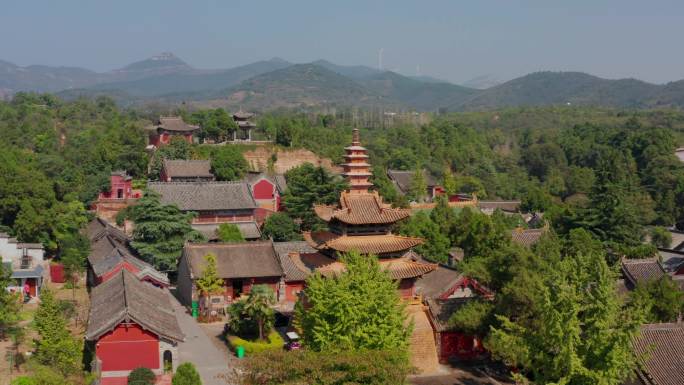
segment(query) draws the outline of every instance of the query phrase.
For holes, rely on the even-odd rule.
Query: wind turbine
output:
[[[382,71],[382,57],[384,48],[380,48],[378,55],[378,70]]]

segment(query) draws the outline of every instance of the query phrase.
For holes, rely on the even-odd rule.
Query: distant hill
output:
[[[475,78],[460,86],[427,76],[407,76],[362,65],[339,65],[322,59],[308,64],[293,64],[278,58],[256,62],[228,69],[196,69],[171,53],[163,53],[109,72],[99,73],[78,67],[53,67],[36,65],[23,67],[0,60],[0,98],[7,98],[20,91],[51,92],[68,99],[106,95],[123,105],[135,105],[153,103],[164,105],[186,102],[197,102],[203,105],[241,106],[261,110],[284,107],[349,106],[368,106],[427,111],[446,109],[453,111],[494,109],[517,106],[537,106],[563,104],[586,105],[621,108],[684,107],[684,80],[658,85],[634,79],[605,79],[579,72],[537,72],[499,84],[494,77],[487,75]]]
[[[399,101],[408,106],[420,110],[430,110],[445,106],[459,105],[475,94],[477,90],[472,89],[443,82],[426,82],[417,80],[388,71],[374,75],[366,79],[362,82],[368,89],[388,99]]]
[[[372,105],[380,103],[388,105],[400,104],[395,101],[387,100],[348,77],[342,75],[322,66],[311,64],[297,64],[253,77],[226,91],[226,95],[230,104],[241,105],[250,108],[260,109],[288,107],[335,105],[344,106]]]
[[[490,109],[513,106],[565,104],[594,105],[609,107],[626,107],[633,108],[646,107],[649,100],[655,97],[665,87],[633,79],[609,80],[578,72],[536,72],[481,91],[465,102],[452,104],[452,108],[458,110],[471,110]]]
[[[382,72],[380,70],[366,66],[360,65],[350,66],[338,65],[330,62],[326,60],[318,60],[310,63],[317,66],[323,67],[339,74],[354,79],[364,79]]]
[[[0,61],[0,90],[5,90],[10,93],[20,91],[53,92],[70,88],[85,87],[96,83],[102,81],[103,77],[95,72],[80,68],[68,67],[53,67],[38,65],[34,65],[25,67],[21,67],[9,62],[4,61]]]
[[[465,87],[479,89],[485,89],[493,87],[503,83],[501,80],[492,75],[481,75],[476,77],[475,77],[464,82],[459,84]]]
[[[260,61],[246,65],[224,70],[201,71],[197,70],[185,70],[159,75],[144,77],[133,80],[98,84],[89,88],[96,90],[118,90],[138,98],[150,98],[177,95],[181,100],[187,93],[189,97],[202,98],[204,94],[213,95],[212,91],[224,90],[252,77],[265,73],[290,66],[292,64],[278,59],[274,59],[266,61]]]

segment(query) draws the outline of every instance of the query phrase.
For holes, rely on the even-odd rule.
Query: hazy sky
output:
[[[309,1],[285,0],[271,1],[81,0],[38,1],[28,0],[2,0],[0,7],[0,58],[20,65],[37,64],[79,66],[99,71],[114,69],[163,51],[171,51],[197,68],[226,68],[276,56],[295,62],[306,62],[322,58],[341,64],[378,65],[378,52],[383,47],[383,67],[414,76],[418,65],[421,73],[460,83],[482,74],[505,80],[537,70],[570,70],[583,71],[609,78],[634,77],[654,82],[684,79],[684,1],[605,0],[537,1],[508,0],[392,1]]]

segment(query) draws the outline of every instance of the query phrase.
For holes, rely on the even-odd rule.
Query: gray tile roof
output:
[[[478,201],[477,206],[482,210],[494,210],[498,208],[506,212],[518,212],[520,208],[521,201],[516,200],[514,201]]]
[[[213,178],[214,176],[211,171],[211,162],[208,160],[175,160],[165,159],[163,163],[164,169],[168,177],[175,178]]]
[[[116,239],[121,242],[128,242],[128,237],[123,231],[112,225],[102,218],[97,217],[89,222],[84,230],[85,235],[91,242],[103,236],[108,235]]]
[[[207,211],[224,210],[253,209],[257,207],[248,184],[244,182],[152,182],[148,184],[148,188],[160,194],[162,202],[166,204],[174,204],[184,211]]]
[[[684,323],[647,324],[642,326],[640,337],[633,343],[636,354],[640,356],[643,366],[637,373],[642,384],[653,385],[679,385],[684,384]]]
[[[271,175],[266,173],[260,172],[250,172],[245,176],[245,180],[251,185],[255,184],[257,182],[262,178],[267,180],[274,184],[280,194],[284,193],[287,187],[286,178],[281,174],[277,174]]]
[[[623,258],[621,263],[622,271],[632,288],[638,284],[660,279],[662,277],[666,274],[663,268],[658,261],[657,258],[635,259],[629,259]]]
[[[540,229],[523,229],[519,228],[511,231],[511,238],[513,242],[525,247],[530,247],[537,243],[546,230],[542,228]]]
[[[310,274],[309,269],[298,267],[296,263],[290,258],[289,253],[315,253],[318,251],[313,248],[305,241],[293,241],[291,242],[274,242],[273,245],[276,252],[280,260],[285,276],[285,281],[302,281],[307,279]]]
[[[411,181],[415,172],[415,171],[392,170],[388,169],[387,174],[391,181],[397,186],[401,193],[406,194],[410,191]],[[438,183],[433,175],[423,169],[423,172],[428,188],[431,187],[436,186]]]
[[[178,324],[176,316],[171,305],[168,290],[157,288],[148,283],[142,282],[131,273],[126,270],[122,270],[109,280],[94,288],[91,293],[91,305],[86,335],[87,340],[94,341],[123,322],[134,322],[143,328],[162,337],[176,341],[184,341],[184,336]]]
[[[659,254],[661,258],[663,266],[666,271],[671,272],[678,270],[684,263],[684,251],[679,251],[667,249],[659,249]]]
[[[271,277],[282,277],[284,273],[271,241],[256,241],[254,242],[230,243],[189,243],[185,245],[182,258],[186,259],[193,277],[200,277],[206,265],[205,256],[209,254],[216,256],[217,266],[217,272],[220,277],[225,279],[236,278]]]
[[[241,233],[244,238],[250,240],[258,239],[262,236],[258,226],[256,222],[251,221],[249,222],[234,222],[230,223],[237,226]],[[193,229],[194,229],[200,232],[209,240],[214,240],[218,239],[217,230],[220,224],[216,223],[196,223],[192,224]]]
[[[436,269],[420,278],[415,282],[416,293],[422,295],[426,298],[434,298],[438,297],[458,283],[463,277],[461,273],[454,269],[439,264]]]
[[[193,131],[199,129],[199,126],[195,125],[191,125],[187,123],[180,117],[160,117],[155,123],[155,127],[159,127],[165,130],[170,131],[184,132]]]
[[[42,265],[38,265],[34,268],[29,270],[14,270],[12,271],[11,278],[38,278],[43,276],[43,273],[44,269]]]

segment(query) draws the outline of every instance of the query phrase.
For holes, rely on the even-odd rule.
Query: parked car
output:
[[[285,349],[289,351],[293,350],[297,350],[301,349],[300,337],[299,336],[296,332],[287,332],[286,335],[288,341],[285,345]]]

